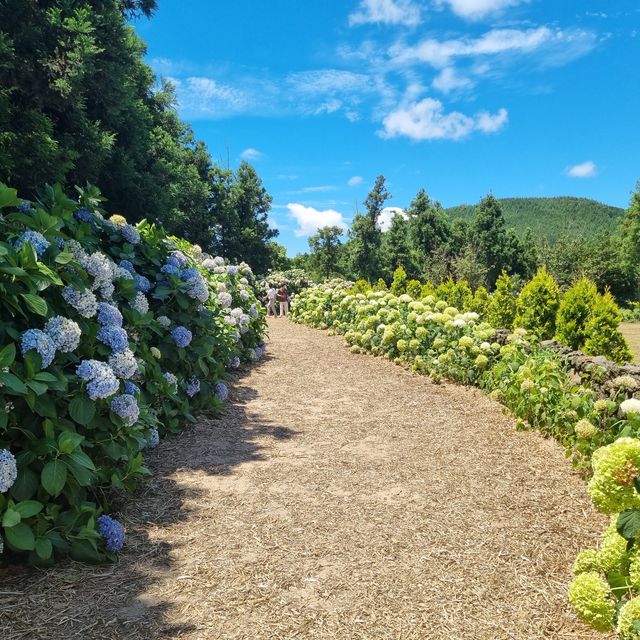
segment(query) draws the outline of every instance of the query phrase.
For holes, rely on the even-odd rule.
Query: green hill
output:
[[[564,233],[590,237],[602,231],[614,231],[624,213],[624,209],[607,205],[591,199],[572,197],[554,197],[552,198],[509,198],[499,199],[507,226],[515,228],[519,234],[524,232],[527,227],[531,228],[535,236],[545,237],[552,242]],[[451,220],[462,218],[470,221],[475,213],[475,205],[463,205],[445,209]]]

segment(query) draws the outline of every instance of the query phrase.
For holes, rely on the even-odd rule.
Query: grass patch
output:
[[[630,348],[634,355],[634,363],[640,364],[640,323],[628,322],[622,322],[619,329],[626,339]]]

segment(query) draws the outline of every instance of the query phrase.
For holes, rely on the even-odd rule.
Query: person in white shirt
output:
[[[268,289],[267,296],[267,315],[271,315],[276,316],[276,308],[275,304],[276,296],[277,292],[273,284],[270,284],[270,288]]]

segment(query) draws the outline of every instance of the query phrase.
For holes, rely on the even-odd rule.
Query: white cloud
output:
[[[254,148],[248,148],[240,153],[240,157],[245,160],[252,161],[258,160],[264,156],[264,154],[258,150]]]
[[[238,89],[206,77],[192,76],[184,79],[168,78],[176,88],[176,94],[181,108],[191,117],[205,116],[212,117],[223,117],[243,112],[249,108],[252,101],[249,95]]]
[[[437,4],[441,5],[446,4],[456,14],[466,19],[473,20],[481,19],[490,14],[504,10],[506,8],[520,4],[528,0],[437,0]]]
[[[571,177],[582,178],[594,177],[597,172],[597,166],[593,161],[589,160],[579,164],[575,165],[569,167],[565,170],[567,175]]]
[[[506,109],[502,109],[494,115],[484,112],[471,116],[455,111],[447,113],[441,101],[431,98],[426,98],[418,102],[411,102],[399,107],[387,115],[383,121],[384,130],[378,132],[380,136],[384,138],[407,137],[415,141],[442,139],[448,139],[457,140],[466,137],[475,130],[486,132],[496,132],[506,123],[508,116]]]
[[[382,232],[387,231],[390,227],[392,219],[397,215],[400,215],[407,219],[408,217],[404,210],[398,207],[385,207],[381,212],[378,221],[378,226]]]
[[[436,77],[432,82],[432,86],[443,93],[448,93],[454,90],[472,87],[475,83],[469,78],[459,75],[455,68],[451,67],[445,67]]]
[[[492,133],[496,132],[506,124],[508,120],[508,112],[505,108],[501,108],[497,113],[493,115],[487,112],[481,112],[476,115],[476,128],[485,133]]]
[[[525,30],[515,29],[492,29],[478,38],[461,38],[442,41],[431,38],[426,39],[413,46],[402,44],[395,45],[388,50],[392,62],[397,66],[404,66],[408,63],[426,63],[436,68],[446,68],[457,58],[504,55],[505,54],[525,54],[538,51],[547,64],[563,64],[591,50],[596,44],[595,35],[589,31],[553,29],[543,26]]]
[[[362,183],[363,181],[363,177],[361,176],[352,176],[347,182],[348,186],[356,186]]]
[[[349,15],[349,25],[357,25],[371,23],[378,23],[411,26],[415,26],[421,22],[420,7],[410,0],[361,0],[357,11]]]
[[[336,226],[341,227],[345,233],[349,227],[341,213],[332,209],[320,210],[298,203],[288,203],[287,207],[290,216],[296,220],[298,228],[294,230],[294,234],[299,237],[309,236],[317,232],[318,229],[328,226]]]
[[[310,186],[306,187],[293,191],[287,192],[290,194],[294,194],[319,193],[332,191],[337,188],[333,185],[319,185],[317,186]]]

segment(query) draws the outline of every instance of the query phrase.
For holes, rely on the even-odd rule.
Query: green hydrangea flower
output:
[[[640,640],[640,633],[636,627],[636,623],[640,621],[640,597],[634,597],[623,605],[620,610],[617,629],[619,640]]]
[[[600,566],[597,551],[592,549],[585,549],[580,551],[574,562],[572,571],[574,575],[591,572],[600,572]]]
[[[603,632],[613,630],[616,613],[615,601],[608,583],[596,572],[587,572],[576,575],[569,588],[569,600],[579,616],[597,630]]]
[[[593,476],[588,485],[589,492],[595,505],[598,510],[607,513],[615,513],[628,509],[640,508],[640,496],[633,486],[634,479],[640,474],[640,440],[632,438],[625,437],[595,451],[592,457]]]
[[[616,571],[620,572],[624,569],[628,559],[627,546],[627,540],[618,534],[616,526],[617,522],[617,515],[613,515],[609,526],[605,532],[603,538],[598,554],[598,561],[600,570],[606,573],[610,571]]]
[[[640,591],[640,549],[635,545],[628,554],[629,558],[629,580],[632,587],[635,591]]]

